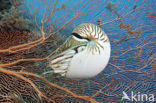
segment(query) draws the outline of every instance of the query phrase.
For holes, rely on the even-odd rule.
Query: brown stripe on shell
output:
[[[98,42],[98,41],[102,41],[104,43],[105,42],[109,42],[109,41],[106,34],[105,33],[100,27],[96,26],[93,24],[84,24],[80,25],[76,28],[75,28],[73,32],[78,34],[83,37],[85,37],[92,41],[95,41],[96,43],[94,46],[96,47],[88,46],[88,51],[92,52],[94,55],[94,52],[96,52],[100,53],[100,48],[104,49],[104,47],[99,43]]]

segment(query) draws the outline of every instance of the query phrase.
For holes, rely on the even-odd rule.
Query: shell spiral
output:
[[[72,33],[76,33],[83,37],[88,38],[90,40],[99,40],[103,41],[108,40],[108,38],[105,32],[99,27],[93,24],[89,23],[86,23],[82,24],[75,28]]]
[[[68,70],[66,76],[70,78],[87,78],[95,76],[99,73],[105,68],[108,63],[110,56],[111,49],[109,40],[105,32],[99,27],[93,24],[87,23],[86,24],[82,24],[75,28],[72,33],[75,33],[79,35],[84,38],[87,38],[88,42],[86,48],[81,52],[75,55],[74,56],[71,61],[70,66],[69,64]]]
[[[106,42],[110,43],[109,42],[109,40],[105,32],[99,27],[93,24],[87,23],[83,24],[82,24],[78,26],[78,27],[74,29],[72,33],[75,33],[83,37],[84,38],[88,38],[86,39],[90,40],[89,44],[87,48],[88,48],[88,52],[92,52],[92,54],[96,53],[100,53],[102,47],[103,50],[104,48],[104,46],[102,44]]]
[[[108,38],[105,32],[99,27],[93,24],[87,23],[80,25],[73,30],[72,34],[66,41],[62,46],[57,49],[55,55],[51,57],[50,62],[50,67],[53,68],[55,73],[59,73],[63,76],[65,76],[69,78],[87,78],[95,76],[103,70],[106,66],[109,60],[110,56],[110,51],[111,51],[110,47],[110,43]]]

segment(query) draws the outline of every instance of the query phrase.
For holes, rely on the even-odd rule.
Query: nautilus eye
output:
[[[80,39],[85,39],[89,41],[90,41],[87,37],[83,37],[76,33],[72,33],[73,36]]]
[[[93,24],[87,23],[86,24],[82,24],[77,27],[73,30],[72,34],[66,41],[63,45],[58,48],[50,58],[50,67],[54,69],[54,73],[58,73],[62,75],[63,76],[70,78],[86,78],[93,77],[100,73],[102,71],[103,71],[107,64],[109,60],[110,56],[111,49],[110,47],[110,43],[108,38],[104,31],[99,27]]]

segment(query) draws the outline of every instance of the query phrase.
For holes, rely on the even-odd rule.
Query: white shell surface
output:
[[[66,74],[66,77],[69,78],[88,78],[93,77],[95,76],[103,70],[104,70],[104,69],[108,63],[110,56],[111,49],[110,47],[110,43],[109,41],[104,43],[101,42],[101,44],[104,48],[105,49],[100,48],[101,53],[94,53],[94,56],[91,52],[86,49],[83,51],[75,55],[74,56],[72,59],[70,64],[69,65],[68,70]]]
[[[66,76],[68,78],[88,78],[93,77],[100,73],[100,72],[104,70],[104,69],[108,63],[110,56],[111,49],[109,40],[107,36],[103,30],[99,27],[93,24],[87,23],[80,25],[73,30],[73,35],[69,38],[68,38],[67,42],[60,47],[60,50],[67,47],[67,51],[57,56],[53,59],[51,60],[50,65],[54,70],[55,73],[58,73],[62,75],[62,76]],[[75,45],[72,45],[76,47],[72,48],[69,48],[69,50],[68,50],[68,46],[71,46],[72,42]],[[85,45],[80,45],[81,43],[85,43]]]

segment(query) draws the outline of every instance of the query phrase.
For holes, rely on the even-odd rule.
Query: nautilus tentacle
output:
[[[80,41],[74,40],[76,39],[72,36],[70,36],[64,44],[59,48],[55,51],[54,50],[54,54],[51,56],[49,62],[50,60],[50,62],[49,66],[54,69],[54,73],[60,73],[63,77],[67,71],[68,68],[71,61],[73,57],[76,53],[81,51],[80,48],[82,48],[85,44],[85,46],[87,45],[87,41]]]
[[[71,78],[86,78],[95,76],[103,70],[107,64],[109,60],[110,56],[110,51],[111,51],[110,47],[110,43],[108,38],[104,31],[99,27],[93,24],[85,23],[87,24],[82,24],[75,28],[72,33],[72,37],[71,35],[64,44],[55,51],[55,54],[50,57],[50,67],[53,68],[55,73],[59,73],[63,76],[65,76]]]

